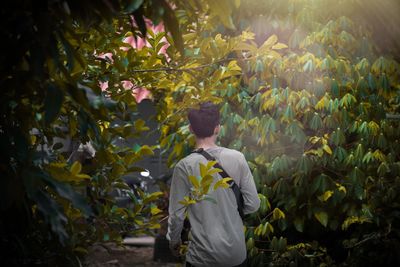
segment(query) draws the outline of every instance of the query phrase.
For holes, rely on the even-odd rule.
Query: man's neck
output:
[[[213,137],[202,138],[202,139],[197,138],[196,141],[196,148],[202,148],[206,150],[206,149],[216,147],[218,146],[215,143],[215,137],[211,136]]]

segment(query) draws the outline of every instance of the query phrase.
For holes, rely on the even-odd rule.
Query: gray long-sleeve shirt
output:
[[[221,188],[210,193],[211,197],[216,200],[216,204],[210,201],[204,200],[189,206],[188,211],[188,215],[191,226],[191,236],[186,256],[186,260],[195,266],[216,266],[233,266],[238,265],[246,259],[246,249],[243,223],[237,210],[236,200],[233,191],[229,188],[225,189]],[[177,163],[174,169],[170,191],[169,212],[168,229],[167,238],[172,242],[179,242],[185,216],[185,208],[179,203],[184,197],[189,195],[191,186],[188,176],[192,175],[196,176],[200,175],[199,163],[207,164],[207,160],[201,155],[197,153],[192,153]],[[242,153],[235,150],[222,147],[214,147],[206,150],[210,154],[215,158],[240,188],[244,199],[244,214],[254,213],[259,208],[260,202],[252,175],[246,160]],[[222,178],[218,173],[214,175],[214,182]]]

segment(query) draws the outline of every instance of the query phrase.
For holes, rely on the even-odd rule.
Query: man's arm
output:
[[[185,214],[186,208],[178,202],[182,200],[187,196],[189,192],[189,185],[187,179],[187,175],[185,169],[179,163],[175,166],[174,170],[170,189],[169,204],[168,232],[166,236],[170,243],[170,247],[176,248],[181,242],[181,232],[183,227],[183,223],[185,218]]]
[[[243,196],[244,202],[244,208],[243,210],[244,214],[248,214],[253,213],[257,211],[260,205],[260,201],[253,177],[249,167],[246,160],[244,156],[242,154],[241,163],[240,161],[241,167],[241,172],[240,189]]]

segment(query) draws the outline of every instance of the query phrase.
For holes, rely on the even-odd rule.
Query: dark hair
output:
[[[200,138],[211,137],[214,133],[215,127],[220,124],[220,120],[219,107],[211,102],[205,102],[200,104],[200,109],[189,109],[188,116],[189,121],[195,135]]]

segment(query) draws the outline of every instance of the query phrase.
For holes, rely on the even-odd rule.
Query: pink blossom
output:
[[[108,53],[102,53],[96,56],[98,58],[104,59],[109,58],[112,64],[114,60],[113,59],[113,54],[110,52],[106,52]]]
[[[165,32],[164,24],[162,22],[160,23],[159,24],[155,26],[151,26],[152,31],[155,33]]]
[[[133,47],[139,50],[146,46],[148,47],[151,45],[143,38],[139,37],[137,38],[136,47]]]
[[[108,86],[108,81],[102,82],[100,80],[99,84],[99,88],[100,87],[102,91],[106,91],[109,85]]]
[[[150,99],[151,97],[151,92],[145,88],[143,87],[137,87],[132,90],[133,95],[135,98],[137,103],[139,103],[143,100],[146,99]]]
[[[132,82],[128,80],[124,80],[123,82],[122,80],[122,87],[127,90],[130,89],[132,89],[134,86]]]
[[[124,37],[123,42],[128,44],[133,48],[137,47],[136,46],[136,42],[134,36],[129,36],[125,38]],[[123,46],[125,47],[121,47],[119,48],[123,51],[127,51],[131,48],[129,47],[127,47]]]

